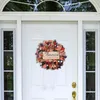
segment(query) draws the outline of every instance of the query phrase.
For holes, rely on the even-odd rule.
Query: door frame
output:
[[[22,53],[21,55],[22,51],[22,41],[21,43],[22,39],[21,30],[21,25],[23,21],[38,21],[36,22],[43,21],[41,22],[46,21],[57,21],[61,22],[66,21],[73,21],[71,22],[76,21],[78,24],[78,79],[79,79],[77,84],[78,88],[78,92],[77,95],[78,93],[77,99],[80,100],[84,100],[84,88],[82,87],[84,84],[84,74],[83,70],[84,64],[84,51],[83,47],[84,43],[83,38],[83,22],[86,21],[91,21],[89,22],[94,21],[95,23],[95,21],[99,23],[98,33],[99,33],[100,33],[100,14],[96,13],[65,13],[67,14],[63,13],[48,13],[48,15],[46,11],[46,13],[22,13],[24,12],[20,13],[7,13],[7,12],[5,13],[3,12],[0,17],[0,21],[15,21],[16,23],[16,52],[15,50],[16,58],[16,79],[15,92],[16,100],[23,100],[22,97],[23,99],[22,87],[23,89],[22,82]],[[100,43],[100,35],[98,34],[98,44]],[[100,96],[99,97],[100,91],[98,88],[98,100],[99,100]],[[98,45],[98,51],[100,50],[100,46]],[[100,79],[98,78],[99,83],[100,83]],[[98,60],[99,61],[100,58],[98,56]],[[98,63],[99,66],[100,64],[100,62],[98,62]],[[98,54],[99,55],[100,55],[99,51]],[[98,85],[100,88],[99,84]]]

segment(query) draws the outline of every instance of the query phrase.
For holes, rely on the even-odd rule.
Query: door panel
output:
[[[23,22],[22,25],[22,59],[23,65],[22,63],[23,71],[23,100],[72,100],[72,91],[76,91],[77,93],[77,86],[74,90],[72,87],[72,82],[76,82],[77,83],[77,42],[77,23],[75,22],[34,22]],[[41,68],[41,67],[39,63],[36,63],[36,56],[35,54],[38,47],[38,44],[44,41],[45,40],[56,40],[56,41],[64,46],[67,57],[61,69],[53,70],[48,70]]]

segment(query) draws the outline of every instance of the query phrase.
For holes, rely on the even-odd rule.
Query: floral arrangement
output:
[[[48,41],[43,41],[43,43],[40,43],[38,46],[36,53],[35,52],[37,62],[40,63],[40,66],[45,69],[52,69],[53,70],[61,68],[62,65],[63,67],[63,62],[64,62],[67,56],[66,57],[65,48],[63,47],[64,46],[56,42],[58,41],[55,40],[46,40]],[[48,52],[46,53],[51,52],[58,52],[59,54],[59,59],[43,59],[43,52]]]

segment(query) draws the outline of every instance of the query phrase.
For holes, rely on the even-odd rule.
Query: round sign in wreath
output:
[[[67,56],[66,55],[64,46],[56,42],[58,41],[54,40],[46,40],[48,41],[43,41],[43,43],[40,43],[38,46],[36,53],[36,59],[39,64],[40,62],[40,66],[45,69],[52,69],[53,70],[61,68],[62,65],[63,67],[63,64]]]

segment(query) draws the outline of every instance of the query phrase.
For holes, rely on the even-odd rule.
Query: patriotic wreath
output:
[[[40,66],[45,69],[52,69],[53,70],[61,68],[61,65],[62,67],[65,60],[67,57],[66,55],[64,46],[56,42],[58,41],[54,40],[46,40],[48,41],[43,41],[43,43],[40,43],[38,46],[36,53],[35,52],[37,62],[40,63]],[[59,54],[59,59],[43,59],[43,52],[49,53],[50,52],[58,52]]]

